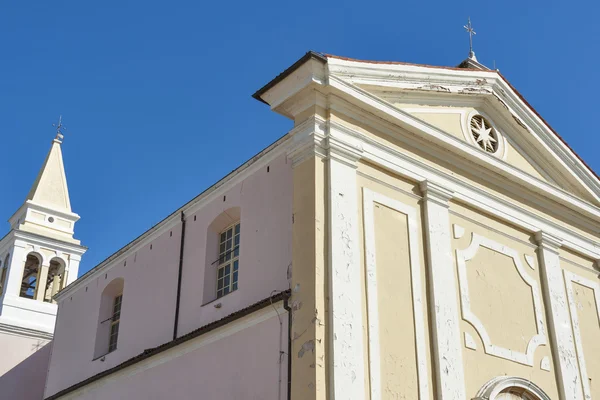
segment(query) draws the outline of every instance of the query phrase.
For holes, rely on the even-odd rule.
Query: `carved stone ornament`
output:
[[[472,115],[469,123],[470,125],[470,131],[473,137],[473,139],[481,149],[489,153],[496,154],[499,148],[499,140],[500,140],[495,128],[480,114]]]

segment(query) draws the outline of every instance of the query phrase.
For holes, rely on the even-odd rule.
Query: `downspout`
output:
[[[287,378],[287,393],[288,391],[287,399],[291,400],[292,380],[292,374],[291,376],[292,368],[292,309],[289,305],[290,293],[284,293],[284,308],[288,313],[288,355]]]
[[[173,340],[177,339],[178,325],[179,315],[180,301],[181,291],[182,275],[183,261],[185,238],[185,229],[186,225],[185,216],[183,211],[181,211],[181,231],[180,252],[178,272],[178,279],[176,301],[175,316],[173,334]]]

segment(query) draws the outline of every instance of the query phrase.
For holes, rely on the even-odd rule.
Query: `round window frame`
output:
[[[507,146],[505,137],[489,116],[479,110],[473,110],[466,115],[462,122],[462,129],[465,140],[480,151],[492,156],[505,160],[507,155]],[[475,139],[471,130],[471,122],[472,118],[478,115],[482,117],[486,122],[495,132],[498,142],[498,146],[495,152],[490,152],[483,149]]]
[[[516,388],[522,389],[531,397],[540,400],[551,400],[551,398],[538,386],[529,380],[523,378],[511,376],[502,376],[494,378],[485,384],[478,392],[476,396],[473,400],[495,400],[497,396],[501,394],[507,389]]]

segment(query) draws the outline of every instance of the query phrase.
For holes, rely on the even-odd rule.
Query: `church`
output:
[[[310,51],[256,92],[253,97],[292,122],[288,133],[79,278],[78,265],[87,248],[75,238],[77,215],[71,208],[61,146],[62,137],[58,134],[25,202],[9,220],[11,230],[0,242],[0,399],[49,400],[146,399],[359,400],[585,400],[600,398],[600,179],[500,73],[481,64],[472,53],[456,67],[359,60]]]

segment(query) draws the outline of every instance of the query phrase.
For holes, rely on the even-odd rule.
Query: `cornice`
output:
[[[551,251],[558,254],[558,251],[562,245],[562,240],[557,237],[547,233],[543,231],[539,231],[535,233],[535,238],[540,247],[543,249]]]
[[[71,212],[67,212],[58,210],[43,206],[34,202],[30,200],[26,200],[8,220],[11,226],[14,225],[15,219],[25,210],[29,208],[42,211],[59,217],[73,222],[77,222],[80,218],[78,214]]]
[[[287,158],[292,161],[292,168],[294,168],[310,157],[315,156],[321,158],[327,158],[327,145],[326,141],[327,127],[327,122],[322,118],[315,114],[292,129],[288,134],[292,138],[286,154]]]
[[[444,207],[449,208],[449,202],[454,196],[454,192],[446,188],[441,185],[431,181],[427,180],[420,183],[420,188],[423,194],[423,199],[427,202],[432,202],[439,205]]]
[[[53,339],[53,334],[45,332],[27,328],[17,326],[0,322],[0,333],[4,333],[23,337],[41,339],[49,341]]]
[[[569,171],[571,178],[577,180],[600,203],[600,180],[564,142],[521,96],[502,75],[495,71],[479,71],[464,69],[439,68],[415,65],[375,63],[340,60],[333,58],[327,60],[330,75],[349,82],[354,86],[366,85],[402,89],[402,99],[408,96],[416,99],[429,97],[437,99],[446,98],[449,104],[466,95],[470,101],[475,98],[483,99],[494,97],[501,101],[515,117],[519,118],[529,131],[535,133],[540,145],[544,146],[548,152],[552,153],[566,171]]]
[[[327,137],[328,149],[328,157],[355,169],[358,167],[358,161],[363,157],[363,151],[362,147],[351,144],[336,137],[331,135]]]
[[[45,236],[25,231],[14,230],[12,236],[15,241],[15,245],[18,245],[19,241],[24,242],[25,245],[28,244],[43,246],[47,246],[61,251],[65,253],[82,255],[87,251],[87,247],[80,245],[47,237]]]
[[[443,147],[452,146],[462,155],[472,161],[491,169],[496,173],[506,176],[514,182],[518,182],[526,190],[531,190],[544,195],[582,214],[600,221],[600,208],[561,189],[528,174],[502,160],[480,151],[474,148],[469,144],[435,127],[416,118],[387,102],[367,92],[336,77],[330,77],[330,85],[345,95],[360,102],[370,108],[374,108],[376,115],[395,124],[407,130],[424,134],[427,139],[435,142]]]
[[[592,258],[600,258],[600,245],[594,240],[579,234],[567,225],[558,223],[541,217],[516,203],[498,196],[479,187],[469,184],[453,174],[448,174],[432,165],[424,162],[407,152],[398,151],[347,126],[337,124],[336,131],[342,132],[349,137],[349,143],[354,143],[359,139],[363,150],[363,159],[414,181],[421,182],[433,179],[442,187],[454,192],[454,199],[497,216],[497,217],[532,233],[544,229],[549,229],[555,234],[565,239],[564,245],[574,251]],[[376,130],[385,134],[390,134],[396,131],[393,126],[382,125],[383,121],[379,121],[379,125],[374,125]],[[412,145],[417,145],[417,149],[424,151],[432,148],[424,148],[418,147],[418,143],[411,142]],[[364,123],[371,122],[368,118],[360,118]],[[581,217],[573,213],[572,217]],[[582,225],[576,222],[571,222],[575,225]],[[332,103],[333,108],[337,103]]]

